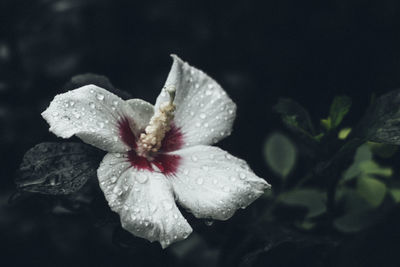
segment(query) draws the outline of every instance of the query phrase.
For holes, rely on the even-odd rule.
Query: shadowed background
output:
[[[263,154],[263,145],[266,137],[272,132],[283,127],[271,109],[279,97],[293,98],[307,108],[318,125],[318,118],[326,117],[334,95],[345,94],[354,99],[351,111],[344,121],[349,126],[364,113],[373,92],[379,95],[400,86],[399,1],[391,0],[368,3],[364,1],[267,1],[176,1],[36,0],[2,0],[0,5],[0,218],[0,262],[5,262],[3,266],[123,266],[155,266],[160,264],[174,266],[197,265],[190,259],[196,259],[198,266],[220,266],[230,263],[240,264],[239,260],[231,262],[223,255],[236,253],[229,243],[245,243],[246,232],[236,235],[235,228],[252,213],[252,208],[239,212],[232,220],[207,226],[202,222],[195,222],[196,240],[162,252],[156,244],[142,243],[118,246],[112,242],[116,235],[113,229],[84,213],[72,214],[56,209],[52,197],[39,197],[17,204],[8,204],[8,199],[15,190],[13,178],[26,150],[40,142],[58,140],[48,130],[48,125],[39,115],[73,75],[91,72],[107,76],[116,87],[153,104],[164,83],[172,62],[169,54],[174,53],[211,76],[222,85],[238,106],[238,114],[232,135],[217,145],[246,160],[256,173],[274,184],[278,179],[267,167]],[[380,236],[361,237],[386,249],[381,259],[390,265],[397,257],[386,248],[398,243],[398,238],[386,240]],[[271,266],[279,266],[281,255],[297,253],[289,245],[266,260]],[[313,254],[302,247],[299,260],[309,261]],[[348,250],[336,252],[344,259],[353,251],[351,246]],[[388,219],[389,225],[398,223],[400,218],[393,216]],[[367,246],[363,252],[354,251],[359,256],[375,250]],[[259,248],[253,244],[246,244],[248,252]],[[102,209],[108,208],[102,198]]]

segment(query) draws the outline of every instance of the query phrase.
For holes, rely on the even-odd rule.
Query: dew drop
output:
[[[166,210],[171,210],[173,206],[171,202],[166,200],[164,202],[163,200],[163,205]]]
[[[104,100],[104,95],[102,94],[97,94],[96,98],[100,101]]]
[[[198,160],[198,158],[194,155],[191,156],[192,161],[197,162]]]
[[[196,181],[196,182],[198,185],[202,185],[204,183],[204,179],[202,178],[198,178]]]
[[[212,226],[214,222],[215,221],[209,220],[205,220],[204,222],[206,226]]]
[[[104,123],[103,122],[99,122],[98,124],[100,128],[104,128]]]
[[[205,119],[206,117],[207,116],[203,113],[199,115],[201,116],[200,117],[201,119]]]
[[[60,114],[57,112],[53,112],[52,116],[53,115],[55,117],[56,117]]]
[[[90,108],[94,109],[96,107],[94,103],[92,102],[89,103]]]
[[[240,179],[242,180],[246,178],[246,175],[244,173],[240,173],[239,176]]]
[[[71,107],[75,105],[75,102],[74,101],[70,101],[69,104]]]
[[[141,175],[137,175],[136,178],[137,181],[142,184],[145,184],[148,180],[149,179],[147,175],[145,174],[139,174]]]

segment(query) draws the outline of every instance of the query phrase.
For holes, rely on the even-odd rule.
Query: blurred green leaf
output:
[[[386,194],[387,188],[385,184],[378,180],[374,178],[373,178],[366,175],[363,176],[358,178],[357,183],[357,191],[359,195],[363,197],[366,201],[374,207],[375,207],[379,206],[382,202]]]
[[[334,220],[333,224],[336,229],[342,232],[348,233],[349,232],[355,232],[360,231],[367,228],[373,224],[374,223],[374,219],[373,214],[371,211],[367,210],[363,210],[354,212],[345,215]]]
[[[392,197],[395,201],[397,203],[399,203],[400,201],[400,189],[396,188],[392,189],[390,189],[390,193]]]
[[[351,100],[352,99],[347,96],[336,96],[333,101],[330,107],[329,117],[325,119],[321,119],[321,123],[324,128],[328,131],[329,131],[336,128],[342,121],[345,115],[349,112],[351,105]]]
[[[396,145],[400,145],[400,89],[390,91],[390,92],[378,98],[368,110],[357,128],[357,134],[367,139],[367,140],[376,142]]]
[[[318,216],[322,214],[326,211],[326,194],[322,192],[315,189],[298,189],[283,193],[278,197],[278,201],[284,204],[292,206],[299,206],[304,207],[308,209],[307,218],[310,218]]]
[[[389,158],[393,156],[398,150],[398,146],[389,144],[379,143],[369,141],[369,142],[366,143],[369,145],[372,152],[380,157],[385,158]]]
[[[302,107],[299,103],[291,99],[280,98],[278,102],[274,107],[274,111],[281,115],[282,120],[288,128],[294,131],[305,133],[309,135],[314,135],[314,128],[311,121],[308,111]]]
[[[346,127],[346,128],[341,129],[338,134],[338,139],[344,140],[345,139],[346,139],[352,130],[350,127]]]
[[[372,161],[362,161],[364,162],[360,162],[359,167],[364,174],[373,175],[377,175],[383,177],[391,177],[392,175],[392,169],[388,167],[380,167],[376,162]]]
[[[331,126],[332,128],[336,128],[342,121],[345,115],[349,112],[352,102],[350,97],[346,96],[336,96],[333,101],[331,105],[330,110]]]
[[[343,177],[344,180],[348,180],[357,177],[362,171],[360,168],[360,163],[366,161],[371,161],[372,159],[372,154],[368,146],[364,144],[363,143],[356,151],[356,155],[355,153],[353,164],[344,172]]]
[[[392,177],[392,169],[388,167],[382,167],[378,164],[372,159],[372,153],[369,145],[364,144],[358,148],[355,155],[353,163],[348,169],[344,172],[342,178],[344,179],[341,181],[346,181],[357,177],[364,176],[375,176],[375,175],[383,177]]]
[[[269,136],[265,144],[264,152],[266,160],[268,165],[273,171],[279,175],[284,178],[288,175],[293,168],[295,164],[297,156],[297,152],[295,147],[291,140],[285,136],[279,133],[274,133]]]
[[[334,227],[338,230],[345,233],[352,232],[356,232],[367,228],[376,222],[376,218],[375,213],[372,209],[370,204],[362,197],[353,190],[348,188],[339,188],[336,195],[336,205],[342,205],[345,213],[341,216],[335,219],[333,223]]]

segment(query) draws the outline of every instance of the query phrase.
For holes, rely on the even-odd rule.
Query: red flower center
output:
[[[137,137],[131,129],[129,119],[125,117],[119,121],[119,133],[122,140],[125,144],[132,148],[128,153],[128,157],[129,161],[133,167],[140,170],[144,170],[155,171],[152,165],[155,165],[163,174],[168,175],[174,175],[178,168],[181,158],[180,156],[167,154],[169,152],[177,150],[182,147],[183,143],[183,136],[181,130],[173,124],[172,125],[170,130],[166,134],[162,142],[160,150],[153,155],[149,155],[150,157],[144,157],[140,156],[136,153],[137,145]],[[152,157],[152,161],[148,159]]]

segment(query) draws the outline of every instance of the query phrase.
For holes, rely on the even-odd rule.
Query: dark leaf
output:
[[[90,73],[86,73],[86,74],[77,75],[72,77],[71,79],[64,87],[65,90],[72,90],[86,85],[93,84],[105,89],[117,95],[123,99],[131,99],[132,97],[130,94],[124,91],[118,89],[114,87],[114,86],[107,77],[100,75]]]
[[[352,101],[350,100],[352,99],[347,96],[336,96],[333,101],[330,108],[330,116],[332,125],[332,128],[336,128],[341,122],[350,109]]]
[[[283,193],[279,196],[278,200],[283,203],[287,205],[294,206],[299,206],[307,208],[308,212],[306,216],[308,218],[314,217],[318,216],[322,214],[326,211],[326,194],[322,192],[315,189],[296,189],[291,191]]]
[[[303,108],[300,104],[295,101],[291,99],[287,99],[281,98],[278,102],[274,107],[274,109],[277,113],[281,115],[283,122],[291,129],[297,131],[308,133],[314,136],[314,128],[311,121],[308,111]]]
[[[269,136],[264,146],[264,153],[267,163],[272,170],[276,173],[283,178],[286,178],[293,168],[296,162],[297,152],[296,148],[291,140],[287,137],[279,133],[274,133]]]
[[[18,189],[33,192],[56,195],[73,193],[81,188],[85,184],[88,179],[96,177],[96,171],[99,165],[101,159],[104,153],[99,150],[85,144],[75,143],[41,143],[32,148],[25,154],[16,179],[15,181]]]
[[[361,121],[356,133],[368,140],[382,143],[400,145],[400,89],[396,89],[376,99],[375,103],[368,109],[366,114]]]

